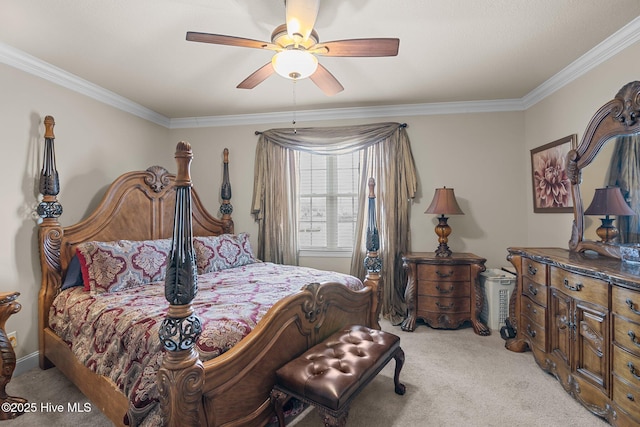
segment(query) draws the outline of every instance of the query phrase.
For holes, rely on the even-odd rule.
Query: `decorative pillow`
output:
[[[245,233],[240,233],[236,235],[230,234],[223,234],[219,236],[195,237],[193,241],[194,249],[196,255],[198,274],[203,274],[226,269],[245,265],[257,262],[257,259],[254,257],[249,238],[249,234]]]
[[[80,286],[84,286],[83,278],[79,260],[77,255],[74,255],[71,260],[67,269],[66,275],[60,290],[64,290],[68,288]]]
[[[167,259],[171,250],[172,239],[162,239],[160,240],[134,241],[124,240],[109,242],[99,242],[95,241],[83,243],[77,246],[76,250],[80,263],[85,289],[95,294],[107,292],[113,292],[164,280],[166,269]]]

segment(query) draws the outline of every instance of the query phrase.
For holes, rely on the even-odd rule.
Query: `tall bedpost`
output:
[[[225,233],[232,233],[234,228],[233,221],[231,215],[233,211],[233,207],[230,201],[232,196],[232,193],[229,175],[229,169],[228,165],[229,161],[229,150],[224,147],[223,154],[223,181],[221,187],[221,195],[222,203],[220,207],[220,211],[222,215],[222,219],[224,222]]]
[[[190,164],[193,157],[190,144],[186,142],[178,142],[175,156],[178,166],[175,183],[176,191],[176,201],[172,249],[167,267],[165,282],[165,296],[170,305],[160,329],[159,336],[164,348],[162,365],[158,373],[158,381],[164,426],[203,425],[205,420],[201,419],[202,389],[204,382],[204,369],[194,345],[202,330],[202,325],[191,304],[197,293],[197,269],[192,240],[192,221]]]
[[[375,182],[374,178],[369,178],[368,185],[369,190],[368,201],[368,217],[366,239],[367,255],[364,260],[364,265],[367,272],[365,279],[365,285],[372,287],[375,297],[375,303],[372,308],[371,319],[371,326],[381,330],[379,319],[382,301],[382,285],[380,282],[380,274],[382,263],[378,253],[379,247],[379,237],[375,212],[376,208],[375,203]]]
[[[56,120],[51,116],[46,116],[44,120],[45,130],[45,140],[43,160],[43,165],[39,179],[39,191],[43,197],[37,207],[37,212],[41,219],[38,233],[40,252],[40,260],[42,275],[39,296],[39,307],[50,307],[62,283],[60,257],[62,230],[58,218],[62,213],[63,209],[57,198],[59,191],[59,179],[56,167],[54,144],[55,137],[53,130]],[[39,312],[39,365],[43,369],[53,366],[45,358],[44,343],[44,331],[48,324],[48,312]]]

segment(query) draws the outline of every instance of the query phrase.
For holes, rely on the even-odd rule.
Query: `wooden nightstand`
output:
[[[490,329],[478,318],[483,309],[484,299],[480,287],[480,273],[485,271],[485,259],[470,253],[454,253],[449,257],[438,257],[434,252],[407,253],[403,257],[403,267],[408,275],[405,296],[408,312],[408,316],[401,325],[402,330],[411,331],[415,329],[417,319],[422,319],[433,328],[448,329],[455,329],[461,326],[465,321],[470,321],[476,334],[485,336],[490,334]]]

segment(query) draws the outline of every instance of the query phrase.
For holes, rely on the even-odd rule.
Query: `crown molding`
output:
[[[590,70],[640,40],[640,17],[638,17],[526,95],[519,99],[414,104],[296,111],[295,115],[298,120],[313,121],[383,117],[493,112],[522,111],[529,108]],[[5,44],[0,43],[0,62],[82,94],[118,109],[170,129],[263,124],[291,121],[294,111],[253,114],[180,118],[169,118],[108,90]]]
[[[553,76],[528,94],[523,97],[522,100],[525,110],[529,108],[535,104],[589,71],[640,40],[640,16],[636,18],[582,56]]]
[[[128,99],[55,66],[8,45],[0,43],[0,62],[41,78],[50,82],[79,93],[123,111],[147,120],[165,127],[169,127],[171,121],[166,117]]]
[[[170,119],[170,129],[185,128],[208,127],[244,125],[267,124],[285,122],[290,122],[295,115],[296,120],[305,122],[383,117],[454,114],[488,112],[523,111],[522,101],[517,99],[507,100],[475,101],[396,105],[367,107],[339,108],[314,110],[304,110],[254,114],[216,116]]]

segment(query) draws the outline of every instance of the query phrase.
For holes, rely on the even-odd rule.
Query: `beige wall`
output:
[[[250,214],[256,130],[286,126],[290,123],[169,130],[7,66],[0,65],[0,84],[4,155],[0,157],[3,182],[2,238],[0,242],[0,291],[19,290],[23,309],[8,321],[6,330],[18,332],[18,358],[37,352],[37,300],[40,278],[36,240],[36,223],[32,215],[37,199],[37,179],[41,164],[44,115],[53,115],[56,120],[56,153],[61,186],[60,200],[64,207],[62,225],[69,225],[84,217],[98,202],[107,184],[122,172],[160,164],[175,172],[174,150],[177,141],[186,140],[192,144],[195,156],[191,171],[195,185],[206,207],[217,213],[220,197],[222,148],[230,148],[230,168],[236,231],[248,231],[256,238],[257,226]],[[573,133],[582,133],[589,117],[625,83],[638,78],[637,63],[640,47],[638,43],[524,112],[513,112],[395,117],[371,120],[298,123],[298,126],[324,126],[377,121],[406,121],[418,172],[419,188],[411,210],[411,250],[432,251],[437,245],[434,216],[423,214],[437,186],[454,187],[465,216],[451,216],[449,222],[453,229],[449,242],[452,250],[472,252],[487,258],[487,267],[506,266],[506,247],[527,245],[566,246],[570,233],[572,216],[568,214],[532,214],[529,149]],[[303,264],[346,271],[348,264],[345,259],[306,260]]]
[[[519,164],[512,160],[522,153],[524,116],[522,112],[403,117],[387,117],[384,121],[406,122],[418,174],[419,186],[411,211],[412,251],[434,251],[438,244],[434,229],[437,221],[434,215],[424,215],[424,211],[430,203],[435,188],[445,186],[454,188],[459,202],[466,215],[450,217],[449,222],[453,230],[449,238],[449,245],[453,251],[474,253],[487,258],[487,265],[497,267],[506,265],[506,247],[513,243],[525,244],[526,234],[520,223],[525,214],[522,190],[524,183]],[[192,172],[194,183],[209,209],[219,209],[222,151],[227,146],[230,151],[230,176],[233,192],[234,219],[236,231],[247,231],[252,234],[252,243],[257,243],[257,226],[249,212],[253,188],[254,155],[257,138],[254,131],[290,125],[286,123],[269,126],[242,126],[189,129],[176,129],[169,131],[172,141],[186,140],[191,143],[194,153]],[[313,259],[301,259],[301,264],[349,272],[349,259],[317,258]],[[298,123],[299,126],[329,126],[377,121],[381,120],[342,121]],[[207,183],[204,191],[202,183]]]
[[[55,133],[56,161],[59,172],[61,192],[59,196],[64,212],[60,220],[63,225],[73,224],[85,216],[90,208],[95,207],[109,182],[126,170],[143,168],[166,157],[166,129],[8,66],[0,64],[0,113],[2,128],[0,167],[2,182],[2,199],[0,213],[0,221],[3,225],[0,233],[0,292],[19,291],[22,310],[10,318],[6,326],[7,332],[16,331],[18,340],[17,358],[36,352],[38,339],[37,322],[37,301],[40,284],[40,275],[35,208],[37,204],[38,185],[43,149],[44,117],[51,114],[56,120]]]
[[[530,171],[529,150],[568,135],[576,133],[580,142],[590,118],[600,107],[613,98],[620,88],[628,82],[640,79],[638,60],[640,56],[640,43],[636,43],[538,103],[527,110],[525,116],[525,143],[524,152],[520,159],[522,171]],[[533,214],[533,198],[529,196],[526,200],[527,206],[526,210],[527,240],[529,246],[550,246],[567,247],[570,238],[573,219],[573,214]],[[530,191],[532,186],[530,174],[526,173],[526,191]]]

